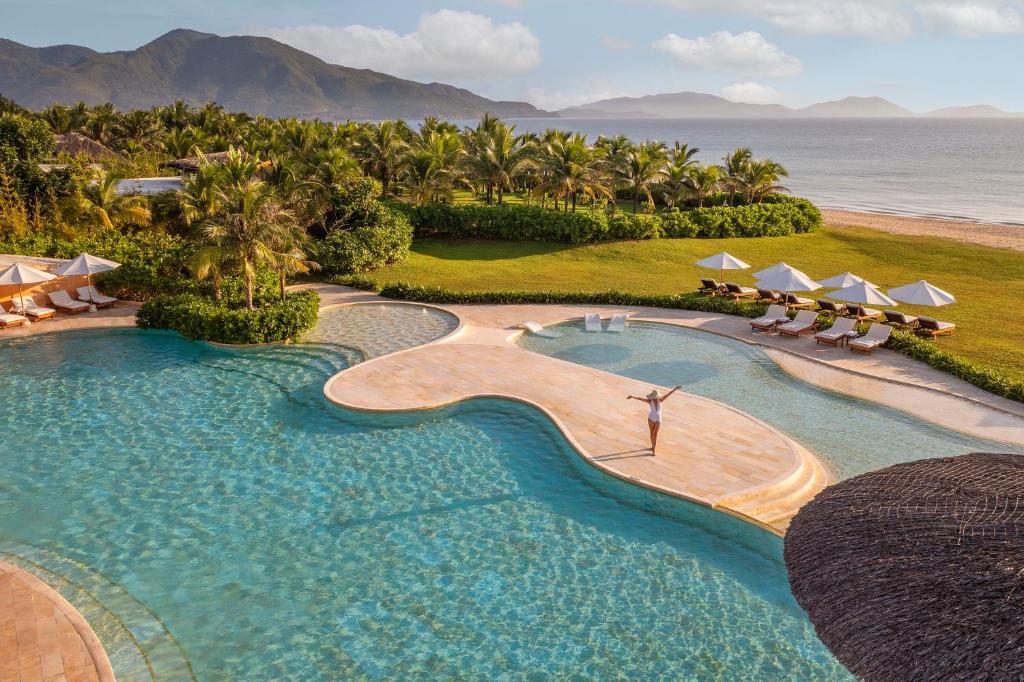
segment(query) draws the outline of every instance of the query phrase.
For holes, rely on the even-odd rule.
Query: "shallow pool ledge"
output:
[[[644,403],[626,400],[627,395],[645,394],[652,388],[649,384],[526,351],[510,343],[510,332],[467,326],[460,334],[435,343],[385,356],[347,369],[331,378],[323,390],[330,401],[347,409],[374,412],[400,412],[432,409],[474,398],[505,398],[533,405],[549,416],[585,461],[609,474],[645,487],[725,511],[778,533],[784,530],[793,514],[827,484],[826,470],[814,455],[765,423],[717,401],[683,393],[667,402],[657,457],[650,454]]]

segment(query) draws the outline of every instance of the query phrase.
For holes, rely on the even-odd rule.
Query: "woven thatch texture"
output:
[[[76,157],[83,156],[95,162],[113,160],[118,158],[118,154],[104,145],[76,132],[55,135],[54,150],[56,154],[65,154]]]
[[[952,458],[926,460],[903,464],[847,480],[823,491],[794,518],[785,540],[785,555],[792,591],[815,625],[820,638],[851,671],[867,680],[1024,680],[1024,457],[1017,455],[976,454]]]

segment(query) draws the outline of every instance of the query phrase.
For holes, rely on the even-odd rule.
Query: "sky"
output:
[[[453,83],[494,99],[526,100],[549,110],[605,98],[690,90],[720,95],[736,101],[800,106],[850,95],[885,97],[918,112],[951,105],[987,104],[1024,112],[1024,0],[450,0],[439,2],[424,0],[133,0],[0,0],[0,37],[35,46],[72,43],[103,51],[133,49],[174,28],[188,28],[225,35],[255,34],[273,37],[336,64],[377,70],[414,80]]]

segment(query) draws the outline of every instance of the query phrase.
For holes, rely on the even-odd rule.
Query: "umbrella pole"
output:
[[[92,296],[93,290],[91,284],[91,270],[87,270],[87,283],[89,295],[89,311],[90,313],[98,311],[93,301]]]

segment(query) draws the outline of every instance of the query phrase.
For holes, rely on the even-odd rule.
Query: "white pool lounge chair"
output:
[[[782,325],[778,327],[778,331],[785,336],[793,336],[797,337],[815,330],[816,326],[817,315],[817,311],[801,310],[793,321]]]
[[[562,335],[552,330],[548,330],[538,323],[530,321],[527,321],[518,326],[528,331],[534,335],[546,338],[558,338]]]
[[[94,286],[86,286],[77,288],[78,300],[96,305],[99,308],[106,308],[111,307],[117,302],[116,298],[104,295],[97,291]]]
[[[770,305],[765,315],[750,321],[752,330],[768,332],[772,331],[778,324],[788,322],[789,319],[786,313],[786,306],[782,305]]]
[[[827,330],[815,334],[816,344],[824,343],[830,345],[837,346],[853,332],[856,325],[857,321],[851,318],[841,317],[837,317],[832,327]]]
[[[873,323],[865,336],[850,341],[849,345],[851,349],[867,353],[871,353],[875,349],[882,346],[888,342],[892,331],[892,327],[879,323]]]
[[[597,313],[587,313],[584,318],[585,324],[585,330],[589,332],[599,332],[602,330],[601,325],[601,316]]]
[[[4,307],[0,304],[0,328],[14,327],[23,325],[27,322],[27,318],[21,315],[8,313]]]
[[[55,309],[39,306],[31,296],[23,296],[24,305],[20,296],[12,300],[12,312],[17,314],[24,315],[34,320],[41,320],[53,318],[57,312]]]
[[[620,333],[624,331],[629,317],[629,314],[614,314],[610,320],[607,329],[610,332]]]
[[[89,304],[82,302],[72,300],[66,291],[60,290],[47,293],[50,302],[53,306],[62,312],[73,314],[84,312],[89,309]]]

